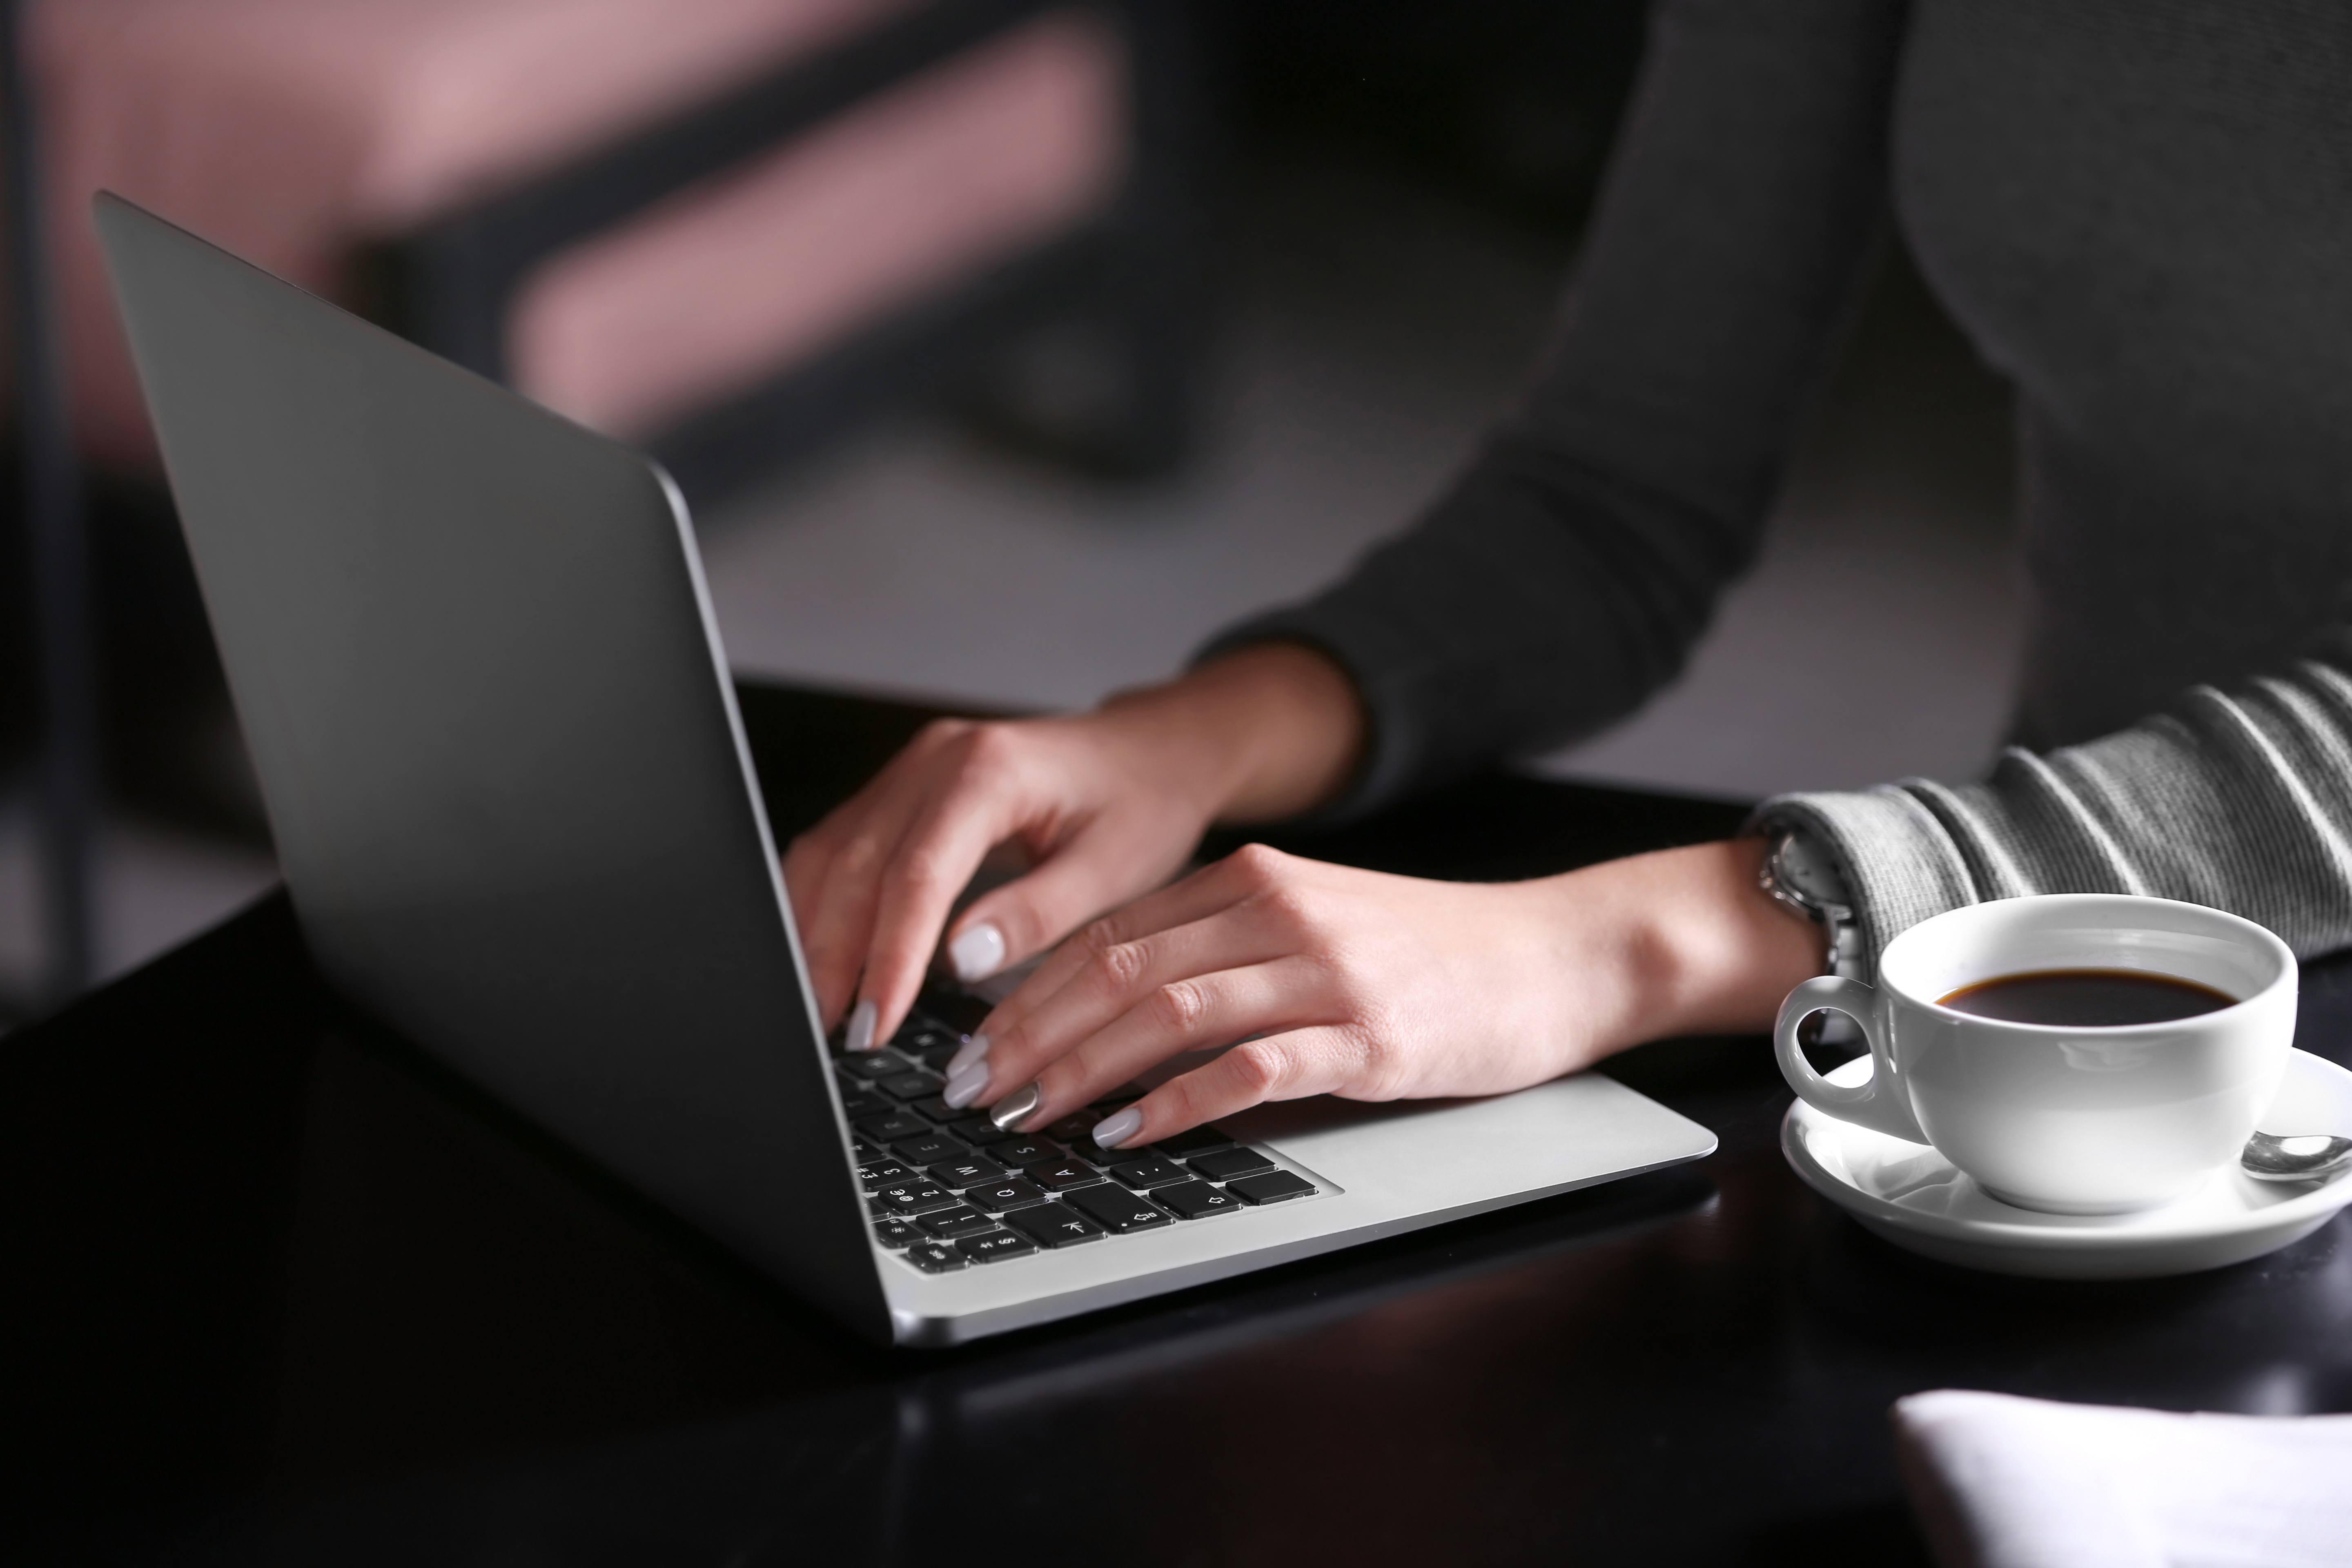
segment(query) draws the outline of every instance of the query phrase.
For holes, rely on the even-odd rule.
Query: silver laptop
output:
[[[1369,1106],[1323,1099],[1259,1108],[1155,1149],[1097,1156],[1077,1131],[1019,1141],[943,1107],[935,1068],[958,1039],[947,1017],[921,1012],[879,1056],[845,1059],[820,1030],[685,504],[655,463],[391,335],[113,196],[99,197],[95,218],[296,910],[318,964],[350,995],[415,1042],[856,1330],[877,1341],[936,1346],[1061,1318],[1706,1155],[1712,1133],[1604,1076],[1581,1074],[1490,1100]]]

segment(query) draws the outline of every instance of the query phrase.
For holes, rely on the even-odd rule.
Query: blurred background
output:
[[[0,584],[0,1024],[147,959],[271,886],[269,846],[86,225],[88,193],[110,187],[454,359],[663,457],[693,500],[728,650],[740,676],[1014,709],[1073,706],[1169,671],[1227,620],[1326,583],[1434,494],[1528,374],[1641,58],[1644,6],[1629,0],[24,0],[9,9],[14,405]],[[1540,772],[1723,797],[1980,771],[2000,733],[2016,656],[2008,402],[1890,245],[1785,488],[1760,567],[1727,598],[1682,680],[1633,721],[1530,765]],[[89,563],[90,825],[82,851],[57,854],[58,700],[42,684],[72,626],[23,495],[60,448]],[[59,938],[65,875],[86,878],[88,952]],[[58,437],[37,417],[60,379]]]

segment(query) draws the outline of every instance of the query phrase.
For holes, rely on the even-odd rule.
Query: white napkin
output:
[[[2069,1405],[1976,1392],[1937,1391],[1900,1399],[1894,1407],[1899,1460],[1923,1524],[1946,1568],[2352,1568],[2352,1415],[2275,1418]]]

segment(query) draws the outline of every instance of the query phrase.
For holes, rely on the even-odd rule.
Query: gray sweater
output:
[[[2211,903],[2266,922],[2305,954],[2352,944],[2352,641],[2336,630],[2352,574],[2352,5],[2319,0],[1664,0],[1654,17],[1644,74],[1552,343],[1529,394],[1444,497],[1326,595],[1235,628],[1217,644],[1284,637],[1322,647],[1351,673],[1371,720],[1369,756],[1342,812],[1355,812],[1496,760],[1553,747],[1621,718],[1675,674],[1724,584],[1748,566],[1801,421],[1890,213],[1947,308],[2019,393],[2030,646],[2009,751],[1988,782],[1784,796],[1762,809],[1824,835],[1845,867],[1872,953],[1909,923],[1966,902],[2032,891],[2131,889]]]

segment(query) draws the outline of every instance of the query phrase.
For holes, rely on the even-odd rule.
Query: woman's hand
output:
[[[960,978],[973,982],[1043,950],[1087,920],[1158,886],[1181,868],[1212,820],[1261,820],[1306,809],[1336,790],[1352,765],[1362,725],[1352,687],[1328,660],[1298,646],[1250,647],[1168,685],[1117,698],[1089,714],[1015,722],[940,721],[929,727],[860,793],[790,846],[783,868],[822,1018],[828,1029],[849,1011],[848,1047],[862,1050],[889,1037],[912,1004],[955,900],[993,847],[1010,843],[1027,858],[1027,874],[979,898],[959,919],[948,952]]]
[[[1326,1092],[1364,1100],[1500,1092],[1545,1080],[1643,1039],[1767,1027],[1786,990],[1822,966],[1820,931],[1757,888],[1761,841],[1739,840],[1633,858],[1543,880],[1503,886],[1434,882],[1335,867],[1253,846],[1093,925],[1054,954],[989,1019],[950,1068],[949,1103],[990,1105],[1001,1124],[1032,1131],[1086,1105],[1139,1073],[1183,1052],[1232,1046],[1204,1065],[1171,1079],[1096,1129],[1105,1146],[1143,1143],[1258,1102]]]

